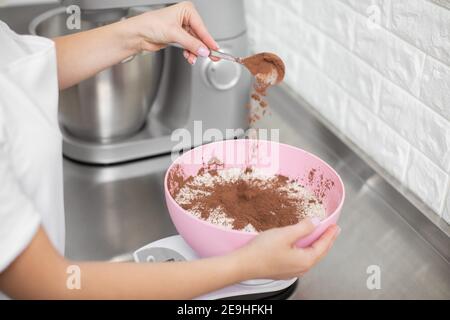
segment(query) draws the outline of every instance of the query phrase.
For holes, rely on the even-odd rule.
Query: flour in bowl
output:
[[[327,216],[324,206],[314,193],[305,188],[297,181],[282,175],[270,175],[258,169],[245,168],[207,169],[203,168],[194,176],[177,180],[172,177],[178,187],[172,189],[171,193],[176,202],[184,209],[195,216],[211,223],[231,229],[252,232],[261,232],[272,228],[285,226],[294,224],[307,217],[316,217],[323,219]]]

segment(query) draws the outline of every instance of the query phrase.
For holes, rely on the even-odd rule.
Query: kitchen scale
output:
[[[235,284],[213,292],[197,297],[196,300],[236,299],[250,299],[254,300],[263,299],[288,299],[297,287],[297,278],[286,280],[282,280],[260,279],[250,280]],[[180,235],[176,235],[158,240],[147,245],[135,251],[133,255],[135,262],[142,263],[163,262],[190,261],[200,259],[197,255],[183,239]]]

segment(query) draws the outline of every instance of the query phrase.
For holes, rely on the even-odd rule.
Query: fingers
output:
[[[187,1],[179,4],[178,6],[182,8],[183,15],[182,20],[183,30],[174,35],[175,41],[185,48],[186,50],[190,51],[190,54],[186,54],[188,62],[191,64],[195,64],[197,56],[206,57],[210,55],[209,49],[218,50],[219,46],[218,45],[208,31],[202,19],[192,3]],[[213,61],[217,61],[220,59],[212,58]]]
[[[195,64],[197,60],[197,56],[195,55],[194,55],[188,51],[187,50],[183,50],[183,54],[184,58],[188,61],[189,64],[193,65]]]
[[[339,235],[340,229],[337,225],[333,225],[328,228],[322,235],[319,239],[314,242],[309,248],[305,248],[304,251],[309,255],[311,259],[317,262],[328,252],[338,235]]]
[[[188,15],[189,20],[185,22],[192,28],[195,33],[204,44],[209,48],[210,48],[214,50],[218,50],[219,48],[218,44],[215,41],[208,31],[202,19],[197,11],[192,4],[191,6],[190,4],[191,13],[192,14]]]
[[[282,231],[286,238],[285,238],[290,244],[294,244],[298,239],[304,237],[308,235],[314,230],[317,225],[319,221],[314,219],[311,219],[307,218],[309,219],[304,219],[300,222],[297,224],[285,227],[280,229]]]
[[[192,35],[182,28],[177,29],[173,36],[175,42],[179,44],[185,49],[191,52],[192,54],[203,57],[208,57],[210,53],[209,49],[198,39]]]

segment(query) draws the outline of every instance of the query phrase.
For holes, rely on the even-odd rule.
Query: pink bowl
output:
[[[247,243],[255,237],[258,233],[233,230],[204,221],[192,215],[177,204],[169,192],[168,177],[170,172],[179,165],[187,176],[195,175],[202,166],[212,158],[217,158],[223,163],[225,168],[235,167],[244,168],[250,165],[269,174],[281,174],[293,179],[297,179],[304,186],[315,193],[320,194],[327,213],[327,218],[323,219],[311,234],[298,240],[297,247],[307,247],[317,239],[332,224],[337,223],[345,197],[345,191],[343,183],[338,174],[326,163],[316,156],[301,149],[288,145],[270,141],[260,140],[241,139],[216,142],[200,146],[185,153],[175,160],[166,172],[164,184],[166,203],[172,220],[178,232],[191,247],[202,257],[222,255],[239,248]]]

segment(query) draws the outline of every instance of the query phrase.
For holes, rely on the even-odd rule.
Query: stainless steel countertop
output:
[[[405,212],[409,215],[422,215],[361,159],[344,144],[308,111],[306,105],[293,99],[284,89],[276,88],[271,91],[269,98],[273,114],[258,123],[259,127],[280,128],[280,140],[307,150],[319,156],[335,168],[343,179],[347,192],[347,197],[339,223],[342,228],[342,232],[330,254],[317,266],[301,279],[292,299],[374,299],[378,298],[395,299],[450,299],[450,266],[447,260],[449,247],[448,237],[430,223],[424,229],[423,222],[414,229],[410,219],[404,219]],[[92,260],[127,259],[129,253],[141,246],[160,238],[176,234],[166,209],[163,194],[163,175],[170,162],[169,155],[115,166],[101,167],[86,166],[68,160],[64,161],[67,238],[66,255],[71,258]],[[381,289],[369,290],[366,285],[368,275],[367,268],[372,265],[379,266],[381,273]],[[432,230],[437,238],[441,237],[440,248],[432,246],[423,233],[418,233],[422,229]]]

